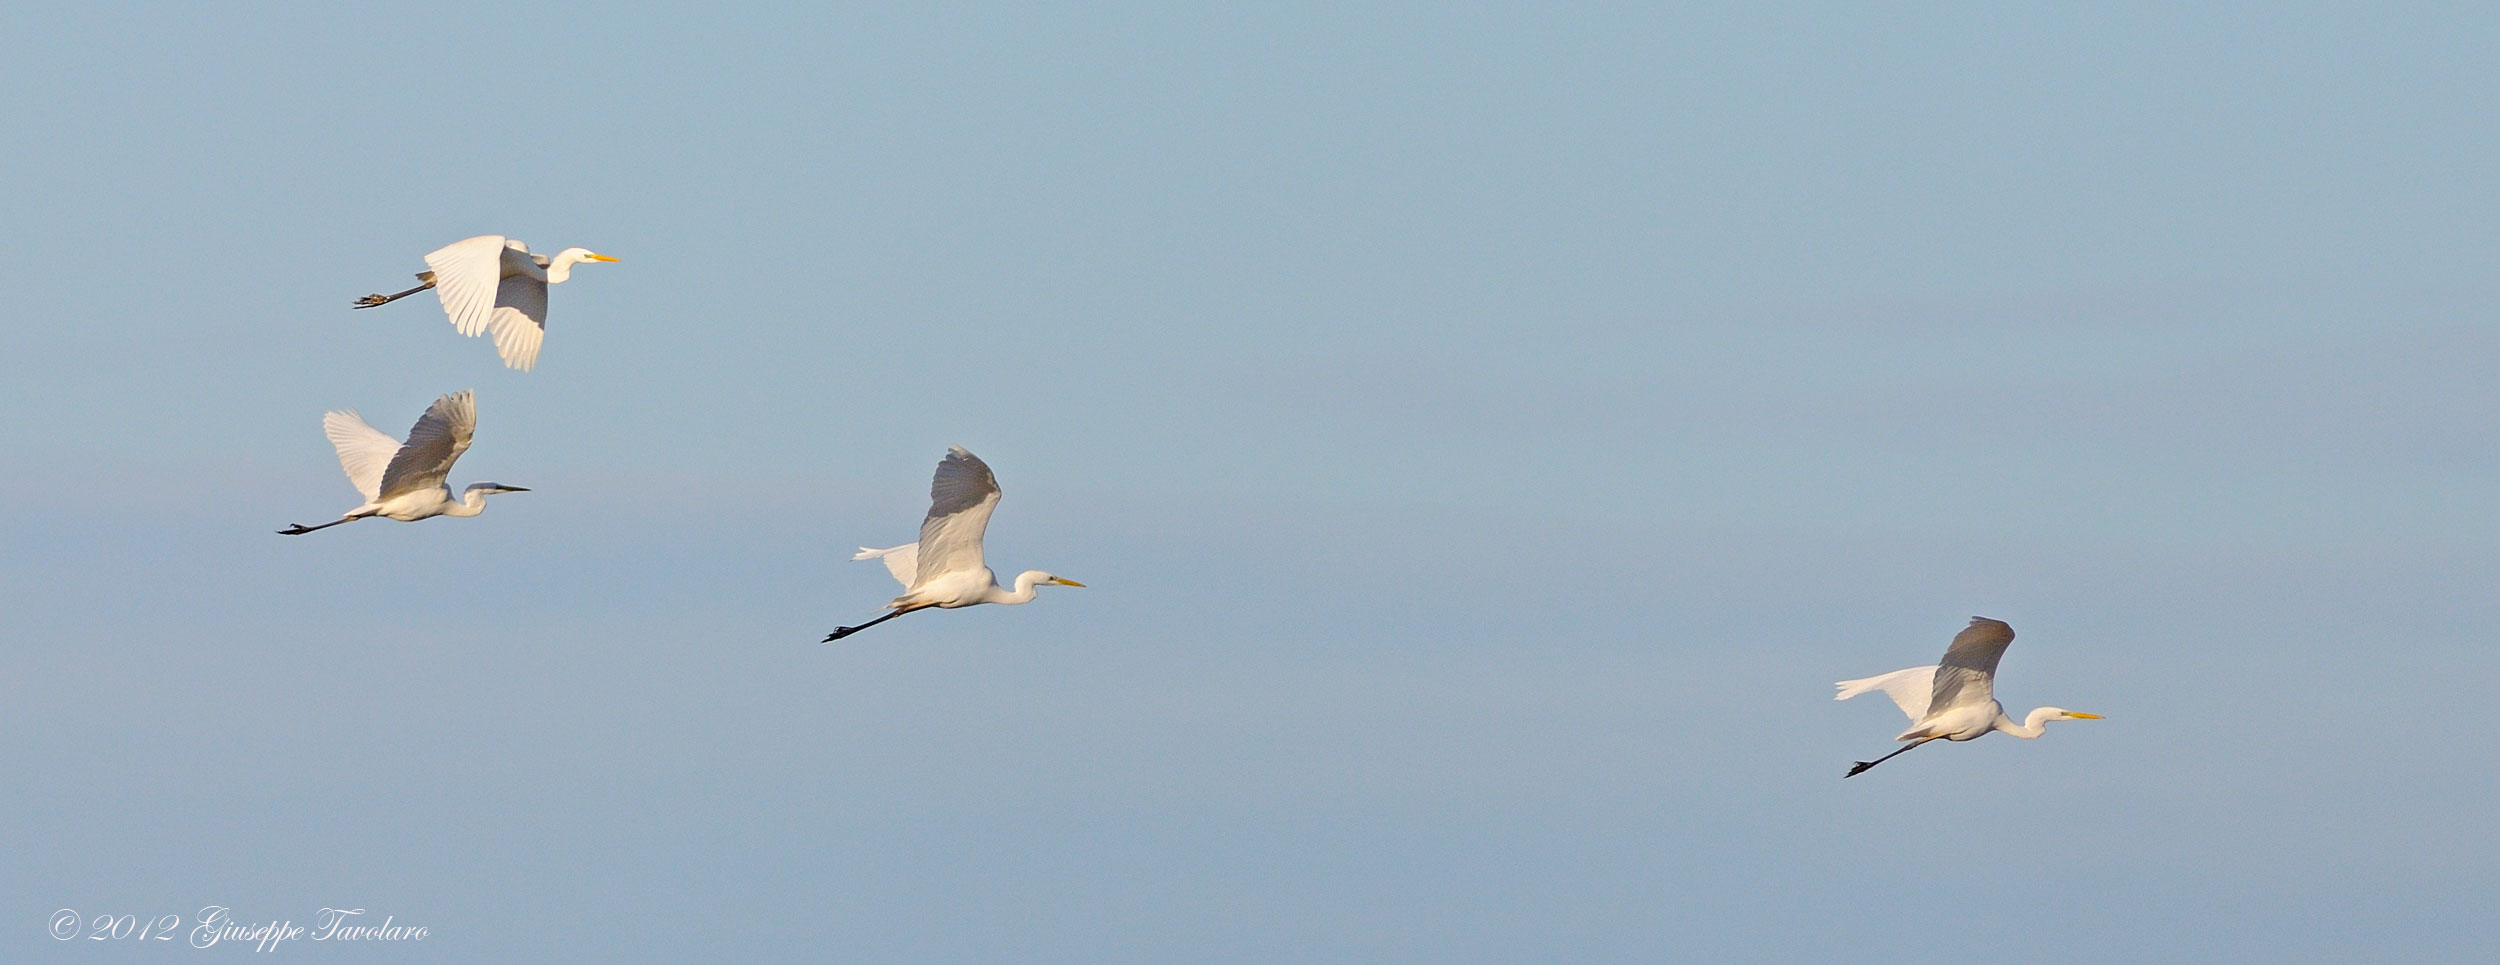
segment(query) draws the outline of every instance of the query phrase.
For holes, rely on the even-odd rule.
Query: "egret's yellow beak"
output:
[[[2104,719],[2102,715],[2076,712],[2069,712],[2069,717],[2080,719]]]
[[[1054,578],[1051,582],[1056,584],[1082,588],[1086,585],[1076,581],[1061,578]]]
[[[594,253],[584,256],[591,260],[603,262],[616,262],[621,260],[615,257],[601,254]]]

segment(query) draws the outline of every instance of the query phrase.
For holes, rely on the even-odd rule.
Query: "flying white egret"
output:
[[[322,423],[348,477],[367,501],[335,521],[315,526],[293,524],[279,534],[300,535],[374,515],[409,522],[441,515],[467,517],[481,514],[487,494],[530,490],[491,482],[473,483],[455,500],[445,483],[448,470],[471,443],[475,422],[473,391],[442,395],[417,421],[404,444],[374,428],[352,410],[326,412]]]
[[[999,586],[984,560],[982,542],[988,520],[1002,494],[987,464],[961,447],[952,447],[937,467],[931,486],[932,506],[921,525],[919,542],[883,549],[862,548],[853,560],[881,559],[891,574],[903,585],[906,591],[885,606],[892,611],[861,625],[839,627],[821,642],[831,642],[909,612],[930,607],[957,608],[983,604],[1022,604],[1034,600],[1039,585],[1048,584],[1081,587],[1085,584],[1033,569],[1017,575],[1012,592]]]
[[[2048,720],[2101,719],[2100,715],[2068,711],[2057,707],[2036,707],[2019,726],[2008,717],[1993,695],[1993,678],[2001,656],[2016,635],[2003,621],[1974,616],[1970,624],[1953,639],[1940,665],[1910,668],[1873,677],[1838,682],[1837,701],[1879,689],[1888,695],[1914,724],[1895,738],[1899,741],[1915,741],[1875,760],[1858,762],[1844,777],[1853,776],[1931,740],[1969,741],[1997,730],[2026,740],[2040,737]]]
[[[463,336],[474,337],[491,328],[497,349],[506,366],[526,372],[533,368],[543,339],[549,286],[568,280],[573,266],[584,261],[615,262],[619,259],[577,247],[565,249],[552,257],[530,253],[523,241],[487,234],[452,243],[424,256],[430,270],[416,275],[424,284],[392,295],[372,294],[355,301],[353,308],[373,308],[433,287],[451,322]]]

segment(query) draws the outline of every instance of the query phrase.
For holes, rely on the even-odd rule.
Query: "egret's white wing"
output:
[[[440,486],[453,464],[471,443],[475,420],[473,391],[464,390],[440,397],[415,424],[407,441],[390,461],[382,475],[379,498],[385,499],[407,493]]]
[[[526,372],[532,369],[540,351],[547,309],[548,287],[545,281],[526,275],[513,275],[503,279],[499,287],[490,323],[496,348],[507,367]]]
[[[1001,494],[990,468],[977,457],[960,447],[952,447],[936,469],[931,486],[932,506],[921,527],[916,574],[911,585],[917,586],[940,574],[984,569],[982,542],[987,523]]]
[[[509,243],[503,236],[485,235],[454,242],[428,254],[425,259],[433,274],[435,288],[450,321],[462,335],[473,337],[485,331],[496,303],[499,285],[504,273],[503,257]]]
[[[1929,705],[1936,666],[1926,666],[1901,670],[1873,677],[1838,682],[1836,700],[1845,700],[1873,690],[1881,690],[1915,723],[1924,719]]]
[[[401,442],[371,426],[352,409],[327,412],[323,419],[325,433],[334,445],[343,468],[357,490],[369,501],[377,500],[386,468],[402,446]]]
[[[1939,710],[1960,705],[1980,704],[1993,700],[1993,676],[2003,653],[2016,636],[2010,625],[1998,620],[1974,616],[1970,624],[1954,638],[1936,671],[1929,708]]]
[[[907,591],[911,588],[917,574],[919,544],[915,542],[885,549],[863,548],[851,559],[860,560],[879,558],[893,577],[897,579]]]

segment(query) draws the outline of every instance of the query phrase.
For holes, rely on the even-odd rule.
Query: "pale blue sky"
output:
[[[433,928],[423,947],[295,949],[323,959],[1742,960],[2473,959],[2500,942],[2493,727],[2500,439],[2498,15],[2478,7],[1761,7],[1710,11],[1317,5],[676,9],[628,3],[404,9],[18,6],[0,15],[0,381],[12,391],[0,485],[0,958],[53,961],[99,953],[43,935],[52,910],[291,918],[350,903]],[[1086,581],[1027,606],[912,616],[832,647],[814,641],[891,596],[883,570],[845,557],[910,538],[934,461],[952,443],[983,454],[1004,484],[990,559]],[[479,517],[271,536],[353,506],[318,416],[348,406],[397,431],[440,392],[475,387],[481,427],[454,477],[532,486]],[[1929,662],[1971,613],[2015,624],[2001,696],[2107,714],[2046,736],[1926,749],[1843,783],[1900,725],[1888,704],[1829,702],[1829,681]],[[557,289],[539,370],[512,374],[424,300],[351,313],[354,296],[404,287],[427,249],[486,232],[618,254]]]

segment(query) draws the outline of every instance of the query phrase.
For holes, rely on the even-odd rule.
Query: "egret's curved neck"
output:
[[[1036,587],[1046,576],[1040,571],[1025,571],[1016,577],[1012,591],[994,586],[990,589],[988,602],[997,604],[1012,605],[1028,603],[1035,599],[1037,595]]]
[[[2027,739],[2036,739],[2044,733],[2046,722],[2056,717],[2059,712],[2051,707],[2036,708],[2027,715],[2023,723],[2017,725],[2000,711],[1994,723],[1994,728],[2015,737]]]
[[[569,250],[554,257],[544,271],[544,280],[549,284],[561,283],[569,279],[571,267],[587,259]]]
[[[488,493],[484,489],[474,487],[465,491],[457,502],[444,510],[444,515],[463,517],[470,517],[482,514]]]

